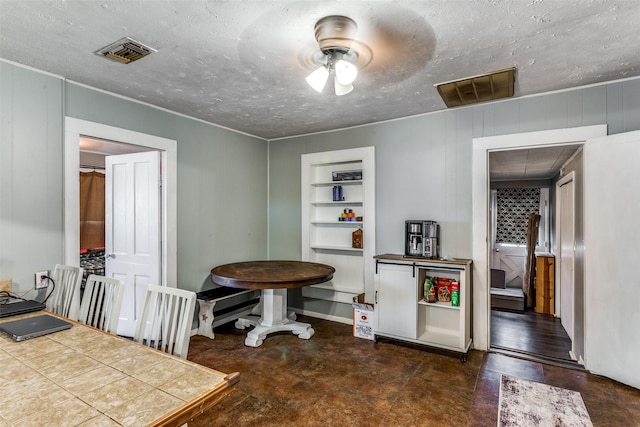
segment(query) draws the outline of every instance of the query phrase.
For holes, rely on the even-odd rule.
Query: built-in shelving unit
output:
[[[302,247],[302,257],[304,261],[319,262],[333,266],[336,270],[332,281],[304,288],[303,296],[347,303],[351,303],[354,296],[362,293],[373,292],[373,257],[375,250],[375,163],[373,147],[360,148],[307,154],[301,156]],[[335,181],[333,173],[348,171],[361,171],[362,179]],[[363,231],[363,248],[352,247],[352,233],[359,229]],[[339,220],[345,209],[350,210],[362,220],[349,219]],[[342,186],[342,200],[333,200],[333,186]]]

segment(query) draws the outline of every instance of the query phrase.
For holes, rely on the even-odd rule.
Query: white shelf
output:
[[[310,203],[311,205],[316,206],[362,206],[363,202],[361,201],[315,201]]]
[[[310,183],[311,186],[319,187],[325,186],[346,185],[361,185],[363,184],[363,180],[348,180],[344,181],[336,181],[322,182],[318,182]]]
[[[311,249],[318,250],[322,250],[343,251],[358,252],[362,252],[365,250],[364,249],[348,247],[346,246],[333,246],[315,245],[311,245]]]
[[[417,338],[418,340],[432,345],[436,344],[441,347],[449,349],[454,349],[458,351],[462,350],[460,347],[460,335],[457,331],[453,331],[449,332],[445,330],[427,330]]]
[[[460,310],[460,306],[453,306],[452,307],[451,302],[439,302],[431,303],[427,302],[424,300],[420,300],[417,304],[432,308],[441,309],[445,309]]]
[[[308,298],[323,299],[343,303],[352,303],[352,296],[364,293],[372,296],[373,289],[375,234],[375,147],[358,148],[305,154],[301,155],[301,238],[302,260],[327,264],[336,268],[332,281],[322,284],[309,286],[303,289],[303,295]],[[362,179],[355,180],[335,181],[332,178],[336,172],[357,171],[362,171]],[[362,230],[364,245],[363,249],[352,248],[353,234],[358,230]],[[353,213],[367,221],[339,221],[345,209],[351,209]],[[332,187],[342,186],[342,200],[334,201]]]
[[[362,226],[364,223],[364,221],[311,221],[311,224],[318,225],[335,225],[356,226]]]

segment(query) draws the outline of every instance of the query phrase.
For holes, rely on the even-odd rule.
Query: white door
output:
[[[573,326],[574,318],[574,259],[575,241],[574,218],[574,185],[573,181],[569,181],[560,187],[560,257],[560,313],[561,323],[572,342],[574,338],[574,330]]]
[[[105,246],[106,254],[105,273],[107,277],[114,277],[125,281],[125,290],[117,334],[133,337],[135,329],[135,322],[140,309],[145,287],[148,283],[161,284],[160,215],[160,152],[156,151],[106,157],[106,189],[105,193],[106,215]]]
[[[585,147],[585,213],[585,276],[586,292],[585,299],[586,311],[585,362],[588,370],[640,389],[640,372],[638,361],[640,350],[640,324],[638,262],[639,257],[640,227],[638,223],[640,216],[640,191],[637,186],[640,181],[640,131],[587,140]]]

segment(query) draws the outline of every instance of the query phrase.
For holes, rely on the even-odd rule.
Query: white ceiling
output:
[[[530,180],[551,179],[557,174],[563,165],[576,151],[580,149],[580,145],[568,145],[557,147],[548,147],[529,149],[501,151],[491,152],[489,156],[490,181],[521,180]]]
[[[640,75],[639,37],[640,1],[532,0],[332,1],[59,1],[0,1],[0,57],[95,87],[266,139],[272,139],[347,127],[445,109],[433,84],[517,66],[515,97]],[[358,23],[357,42],[371,50],[371,62],[361,69],[353,92],[340,98],[328,92],[320,95],[308,86],[304,79],[315,67],[312,60],[318,51],[313,28],[319,18],[333,14],[347,15]],[[93,52],[126,36],[155,48],[157,52],[128,66],[99,57]]]

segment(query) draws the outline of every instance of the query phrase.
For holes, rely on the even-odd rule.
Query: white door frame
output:
[[[161,233],[162,243],[162,285],[175,287],[177,283],[177,141],[152,135],[69,117],[65,117],[64,166],[64,264],[78,266],[79,262],[80,240],[80,231],[79,186],[78,173],[80,165],[80,156],[79,141],[81,136],[86,136],[152,148],[162,152],[162,229]]]
[[[495,151],[508,150],[560,145],[583,144],[587,139],[607,135],[607,125],[595,125],[581,127],[476,138],[472,139],[472,210],[473,214],[472,253],[474,269],[473,278],[473,302],[474,306],[473,315],[473,345],[475,349],[488,350],[490,339],[490,297],[489,290],[490,276],[489,259],[491,246],[490,239],[491,227],[489,215],[490,200],[489,163],[489,151]]]

